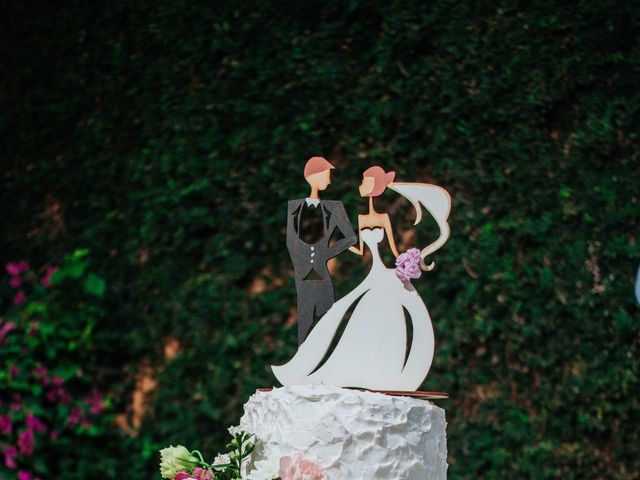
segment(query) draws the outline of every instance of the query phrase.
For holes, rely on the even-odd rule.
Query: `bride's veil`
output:
[[[425,258],[443,246],[449,238],[450,230],[447,220],[450,212],[451,204],[451,198],[447,191],[440,187],[435,185],[423,183],[409,183],[399,182],[390,184],[387,186],[409,200],[416,210],[415,226],[422,220],[422,209],[421,205],[429,212],[436,221],[440,231],[439,237],[433,242],[425,247],[421,251],[421,268],[427,271],[432,270],[435,265],[432,261],[428,266],[424,262]]]

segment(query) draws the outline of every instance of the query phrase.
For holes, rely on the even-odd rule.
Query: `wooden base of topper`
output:
[[[354,388],[354,390],[366,391],[388,395],[393,396],[409,397],[430,400],[448,399],[449,397],[448,393],[443,392],[425,391],[403,391],[381,390],[364,389],[360,388]],[[257,391],[260,392],[268,392],[273,390],[273,388],[258,388]]]

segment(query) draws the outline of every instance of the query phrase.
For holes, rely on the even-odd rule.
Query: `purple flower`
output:
[[[12,432],[12,426],[11,419],[9,415],[1,415],[0,418],[0,432],[1,432],[6,435],[10,435]]]
[[[39,433],[42,433],[46,431],[46,425],[36,417],[34,415],[30,414],[26,416],[26,423],[29,428]]]
[[[16,447],[12,446],[6,448],[3,450],[5,465],[7,468],[14,469],[17,467],[16,458],[18,454]]]
[[[21,469],[18,473],[18,480],[32,480],[32,476],[31,472],[22,470]]]
[[[35,444],[33,431],[31,429],[27,429],[19,435],[18,440],[18,446],[21,454],[28,456],[32,455]]]
[[[25,292],[23,290],[19,290],[15,295],[13,300],[16,305],[20,304],[25,302],[26,298]]]
[[[396,265],[395,274],[403,282],[412,279],[416,279],[420,277],[422,273],[419,266],[420,262],[420,250],[416,248],[413,248],[401,254],[396,259]]]

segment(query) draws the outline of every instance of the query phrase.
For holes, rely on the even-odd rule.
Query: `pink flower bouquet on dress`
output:
[[[417,248],[412,248],[401,254],[396,259],[396,265],[395,274],[403,282],[412,279],[416,279],[420,277],[422,272],[420,268],[420,250]]]

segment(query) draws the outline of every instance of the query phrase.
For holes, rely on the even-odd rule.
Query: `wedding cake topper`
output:
[[[283,385],[325,384],[334,386],[399,391],[416,391],[428,374],[434,354],[434,334],[427,308],[410,281],[435,268],[433,262],[428,264],[424,261],[447,241],[450,231],[447,221],[451,206],[450,195],[440,186],[423,183],[394,182],[395,172],[386,172],[379,165],[364,170],[359,192],[361,196],[369,199],[369,213],[358,215],[358,233],[356,238],[341,201],[320,200],[319,193],[328,187],[333,166],[322,157],[313,157],[306,163],[304,175],[311,188],[310,197],[288,202],[287,245],[294,266],[298,304],[299,349],[293,358],[282,366],[272,366],[273,373]],[[410,201],[416,212],[415,226],[421,222],[423,207],[435,219],[440,231],[438,238],[422,249],[412,248],[403,253],[398,252],[389,215],[375,210],[374,202],[388,187]],[[371,252],[372,264],[369,273],[357,287],[334,303],[334,292],[326,261],[347,250],[362,256],[367,248]],[[386,239],[396,259],[396,268],[387,268],[382,261],[378,248]],[[302,220],[316,217],[319,232],[308,241]],[[332,245],[329,241],[336,229],[344,236]],[[346,325],[335,346],[331,349],[343,321]],[[320,318],[311,330],[314,314]],[[344,320],[350,310],[351,316]]]

